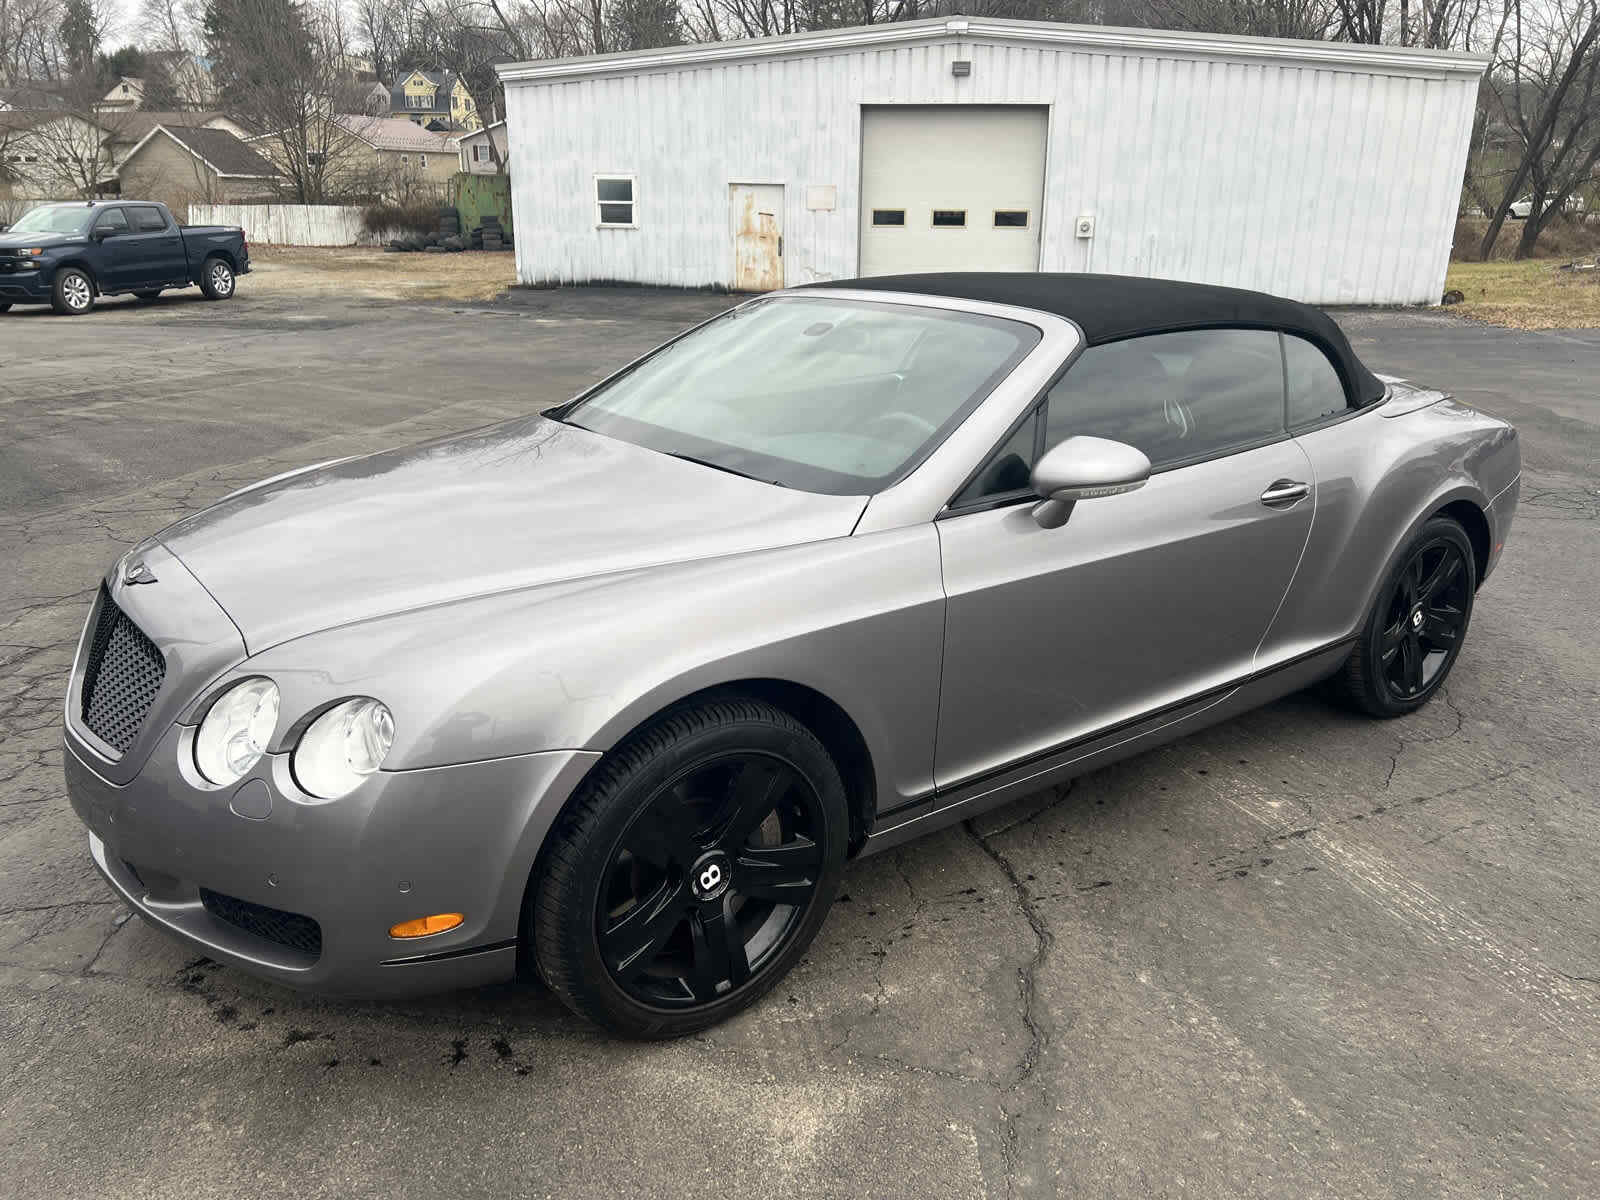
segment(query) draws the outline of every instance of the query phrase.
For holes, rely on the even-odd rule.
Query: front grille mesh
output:
[[[120,754],[127,752],[137,737],[164,681],[166,662],[154,643],[127,617],[106,592],[102,591],[100,614],[89,644],[83,685],[81,717],[86,727]]]
[[[214,917],[265,940],[319,957],[322,946],[322,936],[319,923],[310,917],[261,905],[201,888],[200,895],[203,905]]]

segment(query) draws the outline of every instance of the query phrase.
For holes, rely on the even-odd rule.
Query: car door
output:
[[[1199,696],[1220,692],[1250,673],[1260,643],[1294,575],[1311,526],[1313,484],[1306,455],[1284,430],[1282,358],[1276,332],[1222,329],[1160,335],[1088,348],[937,521],[947,597],[946,641],[935,759],[935,781],[945,793],[1023,760],[1037,758]],[[1065,526],[1046,530],[1033,521],[1027,471],[1038,454],[1078,433],[1135,444],[1150,457],[1154,471],[1144,488],[1122,495],[1079,502]]]
[[[134,268],[132,262],[137,252],[129,243],[130,225],[122,207],[107,207],[97,215],[91,229],[93,252],[93,264],[99,285],[103,291],[114,291],[129,285],[125,282]]]
[[[128,239],[136,257],[129,283],[152,285],[185,281],[187,277],[187,265],[182,239],[175,223],[169,222],[165,213],[155,205],[129,205],[124,207],[131,227]]]

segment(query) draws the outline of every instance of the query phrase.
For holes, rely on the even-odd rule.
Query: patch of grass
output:
[[[1525,260],[1520,262],[1450,263],[1445,289],[1461,290],[1466,300],[1446,311],[1476,320],[1523,329],[1600,328],[1600,270],[1560,271],[1560,263],[1552,260]]]

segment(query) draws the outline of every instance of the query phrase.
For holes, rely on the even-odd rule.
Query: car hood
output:
[[[489,593],[850,535],[866,498],[817,495],[750,480],[535,416],[377,455],[327,464],[258,484],[168,528],[160,536],[235,621],[251,654],[283,641],[345,623]]]
[[[50,233],[7,233],[0,233],[0,250],[20,249],[34,247],[46,248],[73,243],[85,243],[87,239],[83,235]]]

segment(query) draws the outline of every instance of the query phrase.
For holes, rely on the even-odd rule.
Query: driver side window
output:
[[[1124,442],[1144,452],[1155,469],[1247,449],[1284,437],[1284,372],[1282,352],[1276,330],[1211,329],[1134,338],[1089,348],[1050,391],[1043,453],[1069,436],[1086,435]]]
[[[129,227],[124,211],[120,208],[114,208],[105,211],[97,218],[94,224],[94,231],[103,235],[112,234],[122,234],[128,232]]]
[[[1284,361],[1278,332],[1269,330],[1209,329],[1134,338],[1088,347],[1050,390],[1044,400],[1042,436],[1031,435],[1039,411],[1001,447],[956,498],[951,507],[1004,502],[1028,493],[1028,476],[1037,457],[1070,436],[1088,435],[1127,443],[1146,453],[1156,471],[1262,445],[1285,437]]]

